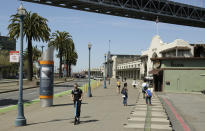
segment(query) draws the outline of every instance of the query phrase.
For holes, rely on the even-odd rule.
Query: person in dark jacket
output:
[[[82,98],[83,94],[81,89],[77,87],[79,86],[78,85],[76,82],[74,85],[74,88],[71,93],[71,96],[74,103],[75,111],[75,119],[74,124],[76,124],[80,123],[80,118],[81,106]]]
[[[128,92],[128,91],[127,87],[124,86],[121,91],[122,96],[123,98],[123,102],[124,106],[127,106]]]

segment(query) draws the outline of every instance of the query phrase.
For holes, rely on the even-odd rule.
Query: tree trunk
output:
[[[69,77],[71,77],[71,63],[67,64],[69,65]]]
[[[27,75],[27,79],[30,81],[32,81],[33,73],[33,65],[32,54],[33,56],[32,49],[32,39],[30,38],[28,38],[28,66]]]
[[[69,77],[69,73],[68,68],[69,61],[67,59],[66,62],[66,77]]]
[[[62,78],[62,53],[60,51],[60,56],[59,69],[59,78]]]

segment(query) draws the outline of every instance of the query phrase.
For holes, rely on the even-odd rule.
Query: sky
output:
[[[69,32],[72,36],[79,56],[77,64],[73,69],[73,71],[80,71],[88,68],[88,45],[89,41],[92,45],[91,52],[91,68],[102,66],[104,59],[104,54],[108,52],[109,46],[109,39],[110,41],[110,47],[111,53],[118,54],[128,54],[132,55],[141,54],[141,51],[148,49],[153,36],[157,34],[156,23],[154,22],[120,17],[87,12],[80,11],[63,8],[44,5],[37,4],[33,3],[23,2],[23,6],[28,11],[34,12],[47,19],[48,19],[48,24],[51,30],[51,33],[55,32],[56,30]],[[190,43],[205,43],[205,29],[171,24],[160,23],[160,18],[158,25],[159,30],[159,34],[163,42],[168,43],[172,42],[176,39],[183,39]],[[9,21],[11,15],[16,13],[17,9],[20,5],[20,1],[16,0],[1,0],[0,9],[0,32],[3,37],[8,34],[7,28],[10,22]],[[38,45],[38,49],[42,45],[46,46],[48,43],[36,42],[34,40],[33,45]],[[59,60],[55,56],[55,66],[59,67]],[[16,46],[19,51],[19,40],[17,40]],[[24,41],[24,48],[28,47],[26,41]]]

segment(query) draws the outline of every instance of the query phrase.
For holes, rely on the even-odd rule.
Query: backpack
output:
[[[123,88],[121,91],[121,94],[126,95],[127,95],[126,89]]]
[[[152,95],[150,90],[147,90],[146,92],[149,97],[153,96]]]

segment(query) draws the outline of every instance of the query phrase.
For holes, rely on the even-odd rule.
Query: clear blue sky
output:
[[[88,67],[88,42],[91,42],[93,46],[92,45],[91,67],[97,67],[101,66],[104,59],[104,55],[108,50],[108,44],[111,39],[111,53],[126,54],[140,54],[140,50],[145,50],[148,48],[152,38],[156,33],[156,26],[155,22],[144,21],[142,20],[125,18],[94,13],[85,12],[50,6],[42,5],[31,3],[23,2],[24,7],[29,11],[35,12],[44,17],[48,19],[48,23],[51,30],[53,32],[57,30],[62,31],[68,31],[73,37],[79,57],[78,62],[76,67],[74,67],[74,71],[79,71]],[[168,43],[173,41],[178,38],[183,39],[191,43],[195,43],[199,41],[205,42],[205,29],[183,26],[161,23],[159,23],[159,34],[164,42]],[[20,4],[20,2],[16,0],[1,0],[0,9],[0,29],[1,35],[7,35],[8,33],[7,27],[9,23],[9,19],[10,15],[15,14]],[[47,45],[47,43],[37,42],[33,42],[33,45]],[[58,67],[58,59],[55,59],[55,63]],[[17,41],[17,51],[19,48],[19,41]],[[27,47],[26,41],[24,41],[24,47]]]

